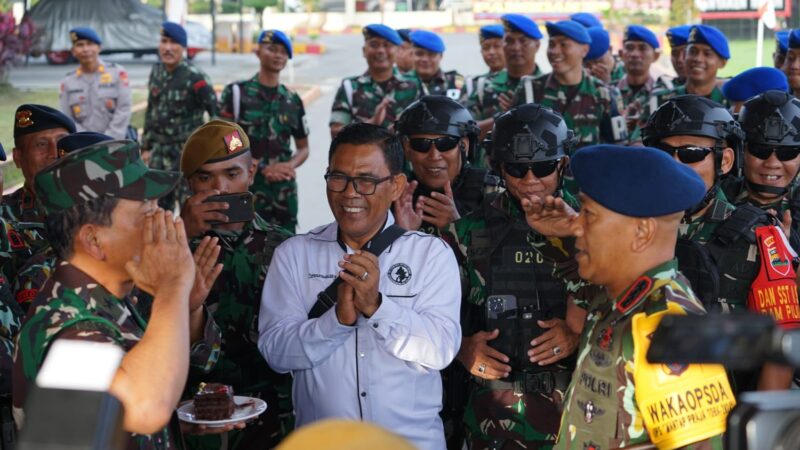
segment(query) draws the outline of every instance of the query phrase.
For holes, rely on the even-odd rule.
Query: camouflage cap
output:
[[[237,123],[216,119],[208,122],[196,129],[188,139],[183,148],[180,167],[184,175],[188,178],[193,174],[204,164],[218,162],[233,158],[250,151],[250,141],[243,129]]]
[[[62,211],[104,195],[106,196],[141,201],[160,198],[174,189],[181,178],[179,172],[148,169],[141,159],[139,145],[131,140],[117,140],[98,143],[68,154],[40,171],[35,178],[34,189],[42,211],[46,214]]]

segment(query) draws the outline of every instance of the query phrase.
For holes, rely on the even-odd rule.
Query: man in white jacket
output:
[[[402,149],[388,130],[374,125],[356,124],[345,127],[331,144],[326,179],[328,201],[336,221],[290,239],[277,248],[264,285],[259,322],[259,350],[276,372],[294,372],[293,398],[298,427],[332,416],[374,422],[408,439],[422,450],[445,448],[443,426],[438,414],[443,396],[439,371],[447,366],[456,355],[460,341],[460,283],[457,265],[451,248],[439,238],[413,231],[405,231],[377,256],[367,251],[393,231],[394,218],[389,211],[391,203],[401,195],[407,181],[402,173]],[[337,279],[335,306],[326,309],[317,296]]]

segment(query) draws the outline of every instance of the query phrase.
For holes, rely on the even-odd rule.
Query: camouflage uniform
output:
[[[219,237],[222,250],[219,261],[224,266],[206,301],[206,308],[222,331],[222,342],[220,358],[210,373],[194,368],[190,371],[185,394],[191,398],[200,382],[217,382],[232,385],[236,394],[261,398],[269,405],[267,411],[245,429],[231,431],[228,437],[229,449],[274,448],[294,427],[294,418],[291,397],[291,374],[278,374],[271,370],[257,348],[258,336],[258,317],[264,280],[275,248],[291,235],[281,228],[269,224],[257,215],[243,230],[234,232],[212,231],[207,235]],[[198,449],[217,449],[221,447],[220,436],[189,436],[185,438],[189,448]],[[199,244],[199,239],[192,243]]]
[[[306,138],[309,134],[303,103],[299,96],[282,84],[275,88],[263,86],[259,81],[257,73],[253,78],[239,82],[240,96],[239,117],[235,118],[233,99],[233,85],[228,85],[223,91],[220,104],[220,117],[237,121],[250,138],[253,157],[261,161],[253,183],[250,189],[255,196],[255,207],[257,212],[272,223],[294,232],[297,225],[298,201],[296,180],[268,183],[260,171],[266,166],[292,159],[291,138],[298,139]]]
[[[50,346],[55,339],[69,339],[116,344],[126,352],[131,350],[142,338],[146,324],[133,305],[131,297],[117,298],[87,274],[65,261],[60,261],[52,277],[48,280],[35,300],[19,334],[17,351],[14,360],[14,407],[19,408],[23,407],[28,391],[28,385],[33,383]],[[219,329],[210,320],[206,325],[204,341],[194,344],[191,359],[192,365],[207,368],[213,366],[218,355],[219,341]],[[180,434],[174,415],[170,426],[152,435],[132,435],[132,449],[176,449]]]
[[[688,282],[677,270],[677,261],[670,260],[650,270],[636,280],[619,299],[610,300],[605,292],[594,299],[590,306],[579,348],[576,367],[565,401],[557,449],[609,449],[651,442],[644,420],[656,418],[662,429],[671,412],[675,411],[677,429],[685,429],[695,422],[689,419],[682,392],[669,392],[669,409],[657,410],[651,400],[638,392],[660,382],[674,383],[676,377],[680,377],[687,366],[647,365],[637,367],[636,361],[647,349],[649,342],[634,333],[636,324],[660,318],[664,313],[703,314],[704,310],[690,288]],[[700,413],[717,417],[728,412],[735,404],[722,369],[717,366],[688,366],[690,370],[701,370],[709,389],[712,384],[718,395],[708,407],[700,407]],[[644,373],[655,379],[640,378],[640,369],[658,370],[659,366],[664,374]],[[721,433],[710,437],[712,448],[721,448]],[[673,397],[678,397],[681,407],[672,406]],[[688,448],[709,448],[704,445],[692,444]],[[685,444],[666,448],[676,448]]]
[[[623,79],[626,75],[624,63],[618,56],[614,56],[614,65],[611,71],[610,78],[610,84],[615,85]]]
[[[549,317],[565,317],[568,289],[562,280],[553,276],[554,266],[551,261],[543,259],[535,249],[518,202],[507,192],[487,197],[480,209],[455,222],[449,229],[445,240],[454,241],[458,263],[468,286],[463,291],[465,298],[462,307],[462,329],[465,337],[486,329],[484,301],[489,294],[500,294],[522,289],[537,292]],[[477,379],[472,388],[464,417],[468,440],[471,450],[497,449],[550,449],[554,443],[557,431],[563,393],[567,385],[571,368],[560,363],[546,367],[544,372],[536,371],[534,375],[523,375],[522,367],[513,367],[511,379],[554,374],[560,380],[551,392],[520,388],[511,389],[490,384]],[[531,335],[524,338],[527,342],[535,336]],[[575,204],[574,199],[568,198],[568,202]],[[516,276],[510,275],[516,269]]]
[[[465,84],[464,76],[455,71],[450,71],[446,72],[439,70],[437,74],[429,81],[424,81],[420,80],[421,83],[422,95],[446,95],[455,100],[459,100],[463,88]]]
[[[339,88],[333,101],[330,124],[338,123],[344,125],[354,123],[363,122],[372,117],[376,108],[384,97],[388,96],[394,100],[388,105],[386,117],[380,125],[388,127],[394,123],[404,109],[420,96],[421,92],[419,81],[415,78],[409,78],[402,75],[396,70],[389,80],[379,83],[373,80],[367,72],[359,76],[345,78]]]
[[[97,70],[93,73],[84,73],[80,67],[68,74],[61,84],[60,101],[60,110],[75,120],[77,131],[93,131],[106,134],[116,139],[125,139],[131,115],[131,92],[127,73],[123,67],[112,62],[108,63],[100,60]]]
[[[546,74],[535,78],[525,77],[517,87],[514,96],[514,105],[528,103],[529,96],[527,90],[532,90],[532,102],[551,108],[556,112],[562,115],[569,129],[573,130],[578,140],[577,147],[602,143],[620,143],[626,141],[627,135],[624,119],[621,114],[624,108],[618,91],[614,88],[609,88],[600,80],[592,76],[584,69],[581,82],[576,86],[561,86],[552,74]],[[530,82],[531,88],[527,86]]]
[[[641,141],[641,132],[651,114],[661,105],[666,101],[677,96],[688,94],[687,89],[685,85],[675,85],[674,89],[654,90],[647,99],[640,99],[640,104],[634,107],[636,110],[640,111],[638,124],[634,130],[630,135],[630,142],[635,143]],[[731,106],[729,101],[723,95],[718,84],[707,97],[711,100],[722,105],[727,108]]]
[[[181,149],[185,141],[194,130],[204,122],[204,113],[207,112],[211,118],[217,115],[217,99],[209,78],[196,66],[183,61],[170,73],[162,63],[155,64],[150,74],[148,84],[148,100],[142,139],[142,149],[151,151],[149,166],[154,169],[167,170],[179,170]],[[163,198],[159,203],[171,210],[175,200],[179,200],[187,193],[186,188],[183,184],[179,189]]]
[[[29,222],[44,223],[44,218],[37,209],[35,195],[24,186],[22,186],[10,194],[3,195],[2,200],[2,204],[0,204],[0,217],[11,222]]]
[[[627,125],[628,134],[634,133],[633,132],[640,120],[641,109],[644,105],[651,97],[651,92],[674,88],[673,87],[671,80],[661,75],[657,80],[650,76],[644,85],[640,86],[636,89],[629,84],[627,76],[623,78],[615,84],[620,93],[624,108],[623,112]]]
[[[491,118],[500,113],[504,112],[501,108],[498,99],[499,95],[504,93],[511,97],[516,89],[520,79],[510,77],[506,69],[500,71],[482,76],[476,78],[474,89],[468,96],[462,98],[462,102],[472,115],[475,120],[478,121]],[[541,75],[541,71],[538,64],[532,76],[536,77]]]

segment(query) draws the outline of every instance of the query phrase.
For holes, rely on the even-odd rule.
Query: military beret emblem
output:
[[[16,126],[19,128],[26,128],[35,124],[32,119],[32,112],[29,110],[21,110],[16,113]]]
[[[228,153],[233,153],[242,148],[243,144],[241,138],[237,130],[223,137],[224,139]]]

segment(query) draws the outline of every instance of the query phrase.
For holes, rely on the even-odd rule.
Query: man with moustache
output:
[[[420,88],[418,80],[401,75],[394,66],[396,51],[403,42],[396,30],[381,24],[371,24],[363,28],[362,33],[365,40],[362,52],[368,67],[363,75],[345,78],[342,82],[334,98],[329,125],[331,134],[334,138],[345,125],[363,122],[388,127],[394,123],[404,109],[420,96]]]
[[[492,129],[494,116],[509,109],[512,105],[514,91],[522,78],[527,75],[538,75],[542,73],[535,60],[539,48],[542,35],[536,23],[528,17],[520,14],[506,14],[501,17],[504,26],[503,49],[507,68],[493,75],[479,79],[474,91],[466,101],[465,105],[478,123],[482,136]],[[477,155],[469,160],[482,167],[483,155]]]
[[[553,72],[535,77],[525,77],[517,87],[514,97],[514,104],[535,103],[545,106],[562,115],[569,129],[574,131],[577,141],[576,148],[597,143],[623,142],[627,140],[627,130],[621,113],[623,106],[618,92],[591,75],[583,66],[583,59],[587,55],[591,41],[590,35],[584,27],[577,22],[569,20],[546,24],[549,37],[547,55]]]
[[[309,132],[303,103],[299,95],[280,82],[280,74],[292,56],[292,42],[281,30],[264,30],[259,35],[257,48],[254,52],[260,61],[260,70],[252,78],[227,85],[223,91],[220,103],[220,117],[237,122],[244,129],[252,144],[251,151],[259,167],[250,190],[254,195],[254,206],[259,215],[291,232],[295,231],[297,224],[298,204],[296,174],[296,169],[305,162],[309,154],[308,136]],[[291,140],[295,142],[296,152],[292,151]]]
[[[172,22],[163,22],[159,46],[160,62],[154,65],[148,80],[148,98],[143,133],[141,143],[143,160],[153,169],[175,171],[179,169],[180,154],[182,146],[190,134],[203,123],[205,112],[211,117],[217,116],[217,99],[210,80],[198,67],[184,60],[184,52],[187,46],[187,37],[185,29],[179,24]],[[187,191],[181,184],[177,189],[159,200],[159,204],[170,211]]]
[[[68,74],[61,84],[60,97],[60,110],[75,120],[77,131],[91,131],[106,134],[118,140],[126,137],[131,115],[131,92],[127,73],[123,67],[115,63],[103,61],[99,58],[102,42],[100,38],[93,29],[86,27],[76,27],[69,32],[72,43],[72,54],[79,62],[79,67]]]
[[[331,143],[328,168],[325,176],[328,202],[336,221],[285,241],[276,250],[264,285],[259,322],[259,349],[269,365],[278,373],[293,372],[293,399],[298,427],[331,417],[373,422],[404,437],[422,450],[442,450],[446,444],[439,412],[442,406],[441,371],[454,359],[461,337],[459,322],[460,286],[458,269],[452,249],[440,238],[396,227],[389,206],[402,194],[406,181],[402,164],[402,149],[391,133],[376,125],[362,123],[345,126]]]
[[[722,82],[717,78],[718,71],[724,68],[731,55],[726,37],[718,28],[707,25],[694,25],[690,30],[685,51],[685,60],[686,80],[685,84],[676,86],[672,89],[652,92],[650,100],[644,104],[636,129],[631,133],[630,140],[634,144],[641,141],[641,131],[649,117],[655,110],[653,106],[658,107],[671,98],[687,94],[702,96],[707,98],[726,107],[731,106],[721,91]]]
[[[663,151],[651,148],[635,148],[612,145],[597,145],[578,150],[571,159],[570,165],[580,190],[581,211],[577,214],[563,199],[530,197],[522,201],[528,224],[550,238],[575,236],[575,259],[563,258],[565,279],[572,281],[583,279],[605,288],[591,301],[578,352],[577,363],[565,400],[556,449],[622,448],[650,443],[660,448],[708,449],[721,447],[726,414],[736,403],[723,366],[698,364],[669,366],[648,363],[645,357],[649,346],[649,337],[666,314],[703,314],[704,310],[685,277],[678,271],[675,250],[678,227],[685,210],[702,200],[706,190],[702,179],[689,167],[679,164]],[[657,413],[665,402],[687,404],[686,393],[705,390],[717,393],[713,398],[691,399],[696,406],[692,409],[684,408],[673,417]]]

